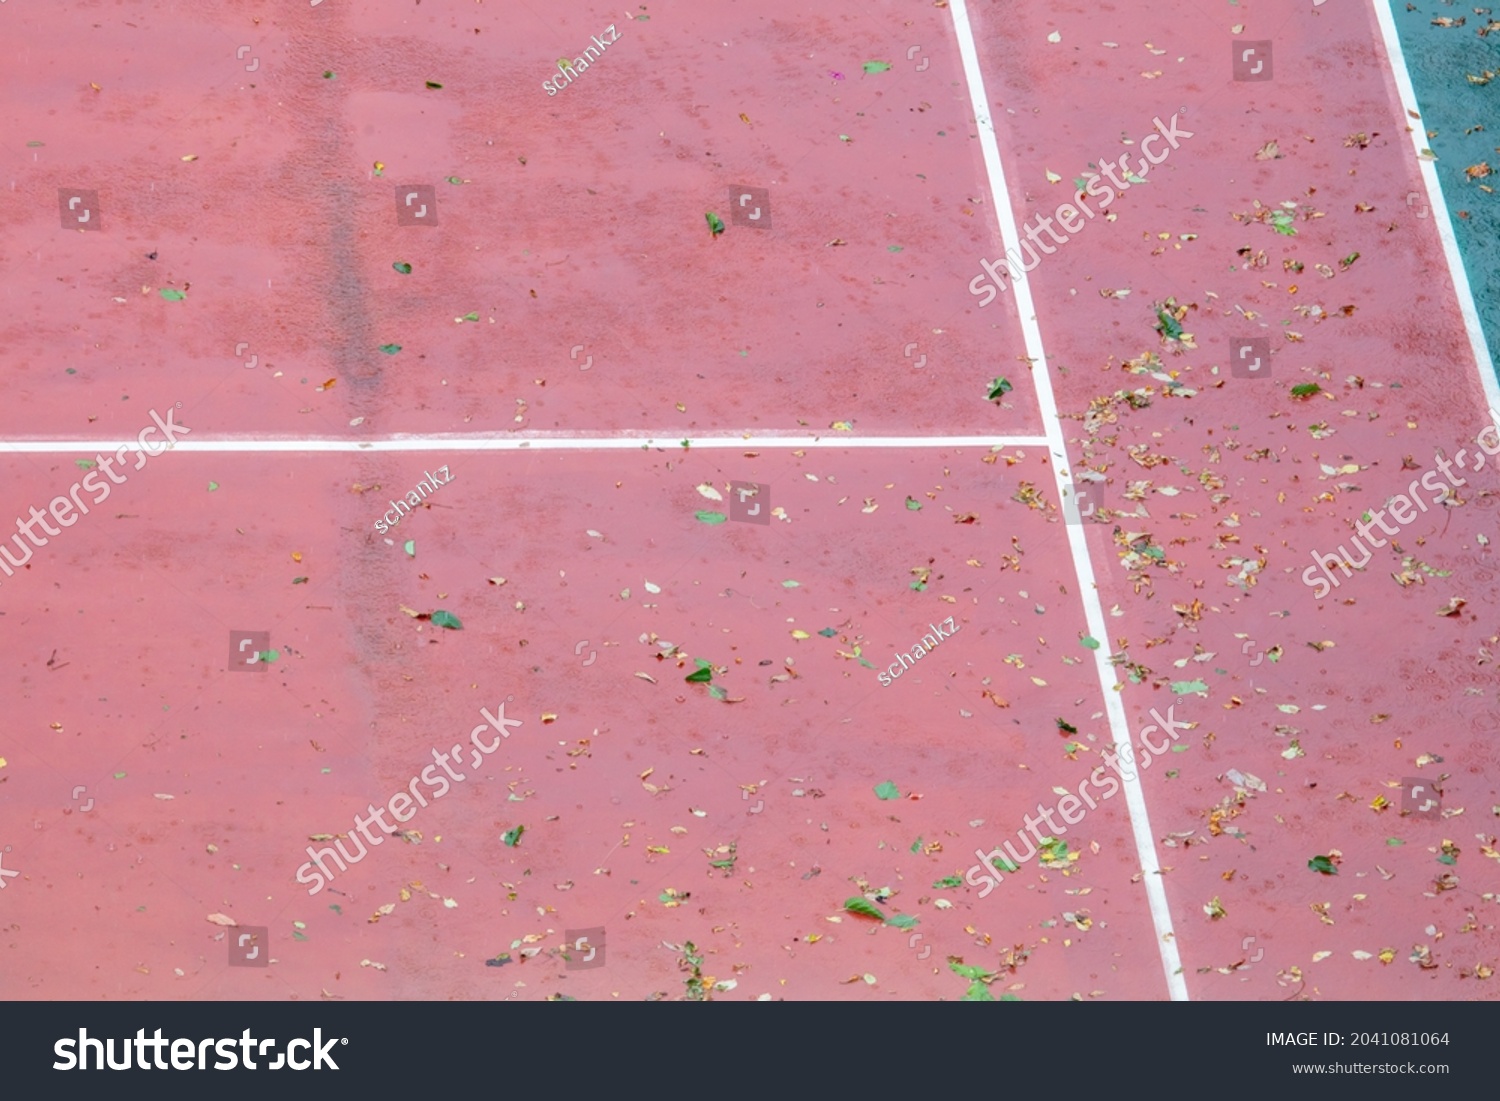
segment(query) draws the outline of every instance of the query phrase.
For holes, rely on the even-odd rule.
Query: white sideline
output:
[[[1131,770],[1131,780],[1123,781],[1128,810],[1168,991],[1173,1001],[1189,1000],[1138,770]],[[965,0],[949,0],[995,209],[1006,253],[1019,249],[1020,236],[1010,200]],[[1086,542],[1085,525],[1065,524],[1089,632],[1103,644],[1095,652],[1097,670],[1115,745],[1132,742],[1114,665],[1109,664],[1109,632]],[[1016,305],[1050,447],[1059,500],[1063,498],[1068,457],[1040,331],[1027,280],[1011,281],[1010,290]]]
[[[1049,446],[1049,437],[1029,436],[870,437],[785,435],[684,436],[680,433],[602,435],[501,433],[479,434],[394,435],[370,440],[331,438],[230,436],[178,440],[169,450],[188,452],[390,452],[544,450],[571,451],[641,449],[681,450],[681,441],[686,437],[692,449],[769,449],[822,448],[826,449],[978,447],[997,448]],[[132,451],[139,449],[135,440],[0,440],[0,450],[36,454],[110,453],[123,446]]]

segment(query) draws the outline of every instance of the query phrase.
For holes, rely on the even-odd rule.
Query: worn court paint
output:
[[[1118,795],[1070,829],[1073,874],[1030,866],[991,892],[933,887],[1085,778],[1107,736],[1077,591],[1041,451],[717,448],[589,453],[562,441],[546,454],[178,453],[157,458],[0,588],[14,724],[0,798],[7,885],[4,997],[677,997],[685,987],[672,944],[698,943],[707,975],[739,983],[718,998],[958,998],[968,985],[942,962],[959,955],[1023,998],[1161,998],[1165,990],[1129,825]],[[201,440],[376,438],[444,432],[682,430],[881,434],[1040,435],[1016,319],[968,294],[994,223],[945,12],[872,8],[808,18],[662,5],[558,98],[529,85],[599,28],[596,13],[549,12],[501,38],[498,17],[328,3],[255,28],[178,6],[25,8],[5,94],[8,133],[49,125],[42,148],[5,147],[5,440],[43,440],[43,450],[6,458],[5,515],[47,499],[83,473],[49,444],[133,436],[151,408],[183,400]],[[1061,410],[1149,381],[1105,363],[1158,346],[1144,305],[1169,293],[1194,302],[1202,355],[1163,356],[1199,394],[1121,412],[1095,445],[1068,419],[1070,461],[1184,491],[1141,490],[1165,564],[1139,592],[1107,522],[1088,532],[1109,622],[1142,679],[1124,690],[1132,730],[1168,701],[1195,727],[1184,751],[1142,775],[1192,997],[1475,997],[1461,973],[1498,952],[1471,839],[1454,866],[1435,861],[1452,828],[1368,807],[1404,774],[1448,771],[1450,809],[1494,802],[1494,704],[1479,621],[1496,603],[1486,482],[1458,510],[1412,525],[1405,551],[1455,573],[1400,589],[1375,562],[1318,607],[1295,572],[1372,504],[1478,431],[1483,406],[1432,230],[1411,218],[1379,237],[1416,177],[1401,142],[1344,149],[1348,133],[1399,130],[1373,24],[1353,5],[1286,6],[1245,32],[1276,38],[1284,89],[1219,81],[1231,36],[1190,5],[1126,12],[1104,31],[1094,10],[983,9],[981,52],[1018,211],[1052,201],[1047,168],[1066,176],[1183,94],[1207,124],[1108,226],[1095,223],[1030,277]],[[1355,316],[1294,323],[1274,380],[1236,385],[1221,375],[1236,302],[1276,327],[1289,320],[1284,272],[1230,270],[1272,231],[1233,224],[1228,213],[1315,187],[1328,217],[1295,243],[1310,262],[1363,252],[1316,297]],[[313,834],[340,832],[509,694],[524,723],[487,767],[411,820],[421,844],[390,840],[313,899],[294,878]],[[803,269],[740,226],[711,241],[701,216],[724,182],[719,165],[801,186]],[[704,524],[692,517],[736,479],[763,480],[790,522]],[[434,230],[389,226],[394,188],[437,159],[442,223]],[[61,233],[55,192],[103,166],[104,232]],[[848,653],[887,662],[943,612],[964,626],[890,687]],[[271,929],[272,968],[231,968],[214,912]],[[438,460],[456,478],[383,542],[372,523]],[[264,675],[227,672],[227,631],[263,625],[284,655]],[[864,885],[896,891],[886,911],[920,916],[911,931],[833,916]],[[1267,781],[1216,837],[1207,823],[1232,767]],[[566,930],[607,926],[607,965],[570,971],[560,953]],[[729,704],[682,680],[699,656],[720,666]],[[1339,400],[1297,405],[1284,390],[1318,370]],[[737,353],[763,331],[800,375]],[[1268,558],[1253,587],[1224,583],[1233,554]],[[917,221],[919,247],[886,253],[885,222]],[[997,409],[974,392],[1003,372],[1017,387]],[[417,333],[394,358],[368,354],[394,327]],[[639,636],[655,631],[688,655],[659,663]],[[460,614],[459,633],[412,619],[402,608]],[[1342,849],[1339,878],[1307,872],[1308,856]],[[925,331],[939,343],[924,368],[902,350]],[[1123,446],[1170,451],[1174,462],[1146,469]],[[1209,695],[1147,687],[1202,675]],[[498,969],[482,961],[524,947],[540,954]],[[1433,614],[1455,594],[1470,601],[1457,620]],[[710,247],[744,267],[703,268]],[[883,780],[920,800],[875,798]],[[906,273],[921,295],[884,295]],[[1250,159],[1276,137],[1283,160]],[[711,866],[735,842],[733,875]],[[1406,961],[1425,941],[1436,968]]]
[[[1037,434],[1015,320],[971,295],[987,211],[977,188],[971,121],[944,12],[746,13],[669,1],[637,19],[599,9],[430,11],[403,0],[296,6],[252,19],[185,5],[135,21],[129,8],[29,8],[4,15],[26,44],[6,76],[10,248],[0,266],[4,340],[18,369],[5,380],[3,436],[35,422],[42,402],[84,407],[108,431],[139,379],[150,378],[216,431],[397,432],[670,430],[674,432],[828,430],[837,422],[877,434]],[[613,20],[620,38],[558,97],[541,90],[560,56],[581,49]],[[97,189],[103,232],[63,232],[56,188]],[[729,194],[738,184],[769,190],[770,230],[734,223]],[[431,186],[436,225],[397,225],[398,184]],[[999,405],[986,400],[988,382],[1003,375],[1016,387]],[[163,302],[157,290],[187,285],[186,301]],[[67,28],[79,18],[97,22],[82,39]],[[889,70],[865,73],[872,58],[889,58]],[[708,211],[728,227],[713,236]]]
[[[664,942],[698,944],[710,975],[739,982],[724,998],[959,998],[969,985],[945,966],[955,956],[997,972],[994,990],[1030,998],[1119,997],[1157,982],[1121,798],[1107,798],[1060,836],[1076,855],[1065,872],[1031,862],[980,898],[974,849],[989,850],[1088,778],[1106,741],[1058,519],[1011,498],[1048,475],[1043,460],[968,449],[744,457],[699,453],[302,457],[169,454],[156,459],[0,589],[15,641],[7,688],[16,729],[39,732],[6,748],[6,864],[24,872],[1,899],[13,928],[0,987],[6,997],[523,997],[679,996],[684,976]],[[310,897],[295,878],[314,836],[344,834],[370,803],[383,803],[508,697],[506,716],[523,721],[497,751],[404,825],[420,844],[388,839]],[[715,507],[695,486],[758,480],[787,520],[706,524],[694,514]],[[270,969],[232,968],[212,912],[270,929]],[[281,656],[261,674],[227,671],[229,630],[264,629]],[[372,523],[441,459],[450,480],[382,539]],[[860,882],[896,892],[885,911],[919,918],[908,931],[839,913]],[[567,929],[607,928],[605,967],[570,971],[559,953]],[[889,686],[878,675],[936,624],[945,637]],[[543,954],[499,969],[483,964],[516,941]],[[401,612],[452,610],[464,629],[444,631]],[[726,701],[683,678],[709,660]],[[68,797],[78,784],[97,800],[87,813]],[[51,478],[70,478],[69,462],[49,457]],[[710,866],[734,844],[732,875]],[[59,936],[86,950],[49,952]],[[681,649],[664,661],[656,637]],[[1059,713],[1080,729],[1061,737]],[[890,780],[902,798],[876,797]],[[526,826],[514,849],[501,836]]]

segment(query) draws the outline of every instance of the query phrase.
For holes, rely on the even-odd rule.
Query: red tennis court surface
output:
[[[54,534],[0,578],[11,714],[0,739],[0,995],[12,999],[1460,999],[1488,997],[1497,956],[1494,464],[1362,556],[1352,525],[1474,442],[1493,399],[1437,229],[1408,200],[1425,188],[1386,36],[1366,4],[1142,5],[844,5],[846,10],[672,2],[630,8],[325,0],[318,4],[8,4],[1,326],[4,501],[24,522],[64,499]],[[1069,202],[1085,179],[1174,117],[1184,138],[991,302],[972,288],[1023,226]],[[95,468],[168,411],[189,430],[169,453]],[[1275,80],[1241,79],[1238,40],[1273,43]],[[1352,561],[1336,588],[1303,582],[1315,552]],[[556,96],[540,87],[600,39]]]

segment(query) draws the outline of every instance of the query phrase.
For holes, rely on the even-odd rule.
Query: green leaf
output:
[[[908,929],[916,926],[919,922],[919,918],[913,915],[898,914],[894,915],[887,919],[885,923],[890,926],[902,929]]]
[[[707,222],[712,234],[716,236],[723,233],[726,230],[724,224],[717,214],[710,211],[705,214]]]
[[[295,940],[307,942],[310,939],[301,932],[294,931],[293,936]]]
[[[1192,693],[1207,693],[1208,689],[1206,682],[1200,679],[1195,680],[1174,682],[1170,686],[1174,693],[1180,695]]]
[[[518,826],[504,833],[502,838],[503,843],[509,847],[517,847],[525,829],[524,825],[518,825]]]
[[[1273,214],[1271,220],[1273,228],[1279,235],[1293,236],[1298,235],[1294,225],[1294,214],[1284,211],[1278,211]]]
[[[395,271],[402,274],[411,274],[413,270],[412,264],[405,262],[395,262],[392,266]]]
[[[923,507],[919,501],[907,495],[905,502],[906,508],[911,511],[920,511]]]
[[[1359,259],[1361,254],[1356,251],[1340,260],[1340,265],[1346,270],[1354,264]]]
[[[1458,859],[1450,854],[1444,853],[1437,857],[1438,862],[1448,865],[1456,865]]]
[[[949,967],[953,972],[963,978],[977,980],[990,975],[986,970],[980,967],[962,964],[949,961]]]
[[[946,889],[957,888],[963,885],[963,881],[961,877],[957,875],[952,875],[936,881],[932,884],[932,889]]]
[[[1387,846],[1396,847],[1404,845],[1406,842],[1402,839],[1392,837],[1387,839],[1386,842]]]
[[[213,481],[209,481],[207,487],[208,491],[211,492],[216,491],[219,487],[219,483]]]
[[[783,587],[788,589],[793,588],[800,587],[800,582],[793,580],[784,580],[782,583]]]
[[[479,313],[471,311],[463,316],[462,320],[466,322],[477,322],[481,319]]]
[[[443,89],[443,84],[429,80],[425,82],[426,87],[430,89]]]
[[[889,62],[877,60],[870,60],[863,63],[863,68],[866,73],[877,73],[889,70],[892,66]]]
[[[1180,340],[1183,330],[1175,318],[1163,309],[1158,308],[1156,312],[1159,324],[1154,327],[1169,340]]]
[[[874,792],[880,800],[895,800],[901,797],[900,792],[896,785],[890,781],[885,781],[875,787]]]
[[[1083,646],[1092,650],[1096,650],[1100,648],[1100,642],[1091,636],[1085,636],[1080,641]]]
[[[909,851],[914,854],[920,853],[923,845],[923,838],[919,836],[912,844]]]
[[[1299,385],[1292,387],[1290,392],[1292,397],[1300,399],[1310,397],[1320,392],[1322,387],[1317,383],[1313,382]]]
[[[884,921],[886,916],[881,910],[866,899],[859,896],[855,896],[846,900],[843,905],[846,911],[875,918]]]
[[[186,298],[185,293],[175,289],[165,288],[159,291],[161,298],[170,301],[180,301]]]
[[[1064,719],[1059,717],[1055,720],[1057,725],[1060,730],[1068,734],[1072,734],[1076,735],[1078,732],[1078,728]]]
[[[398,354],[402,349],[402,345],[392,343],[380,346],[378,350],[386,354],[391,355]]]
[[[464,181],[462,178],[455,176],[446,177],[446,181],[452,185],[462,185]]]
[[[336,72],[329,70],[328,71],[324,71],[322,75],[323,79],[336,79]]]
[[[822,637],[829,638],[835,637],[837,633],[836,629],[832,628],[820,629],[817,633]]]
[[[295,585],[308,583],[309,578],[305,576],[294,578],[291,583]]]
[[[83,459],[79,459],[74,462],[80,469],[87,470],[91,470],[97,465],[93,460]]]
[[[1007,393],[1013,390],[1013,385],[1004,376],[993,379],[989,385],[988,400],[995,400]]]
[[[281,655],[278,650],[273,649],[261,652],[257,652],[256,657],[258,662],[269,664],[278,661]]]
[[[697,659],[698,667],[694,672],[687,675],[684,680],[689,683],[711,683],[713,674],[712,666],[701,659]]]
[[[975,980],[970,986],[961,1000],[977,1002],[996,1001],[985,983]]]
[[[1068,843],[1058,838],[1043,838],[1040,848],[1046,852],[1049,860],[1060,862],[1066,860],[1069,850]]]
[[[723,700],[727,699],[727,691],[719,685],[709,685],[709,693],[711,697],[717,700]]]
[[[431,617],[431,622],[436,626],[457,630],[462,630],[462,625],[459,619],[451,613],[444,610],[436,610]]]
[[[888,247],[888,251],[893,253],[897,253],[903,251],[903,246],[892,245]]]
[[[410,557],[415,557],[415,544],[414,540],[407,540],[404,544],[403,548],[406,554]]]
[[[727,521],[727,516],[722,513],[710,511],[697,511],[695,514],[696,519],[707,524],[714,525],[720,524]]]
[[[1328,856],[1318,855],[1309,860],[1307,865],[1309,869],[1324,875],[1334,875],[1338,874],[1337,869]]]
[[[339,914],[341,917],[343,912],[341,906],[338,904],[330,904],[328,908]]]
[[[45,143],[38,141],[27,141],[27,147],[32,147],[32,148],[44,146]]]

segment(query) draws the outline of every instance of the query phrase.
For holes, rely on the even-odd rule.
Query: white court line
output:
[[[1131,780],[1123,782],[1129,815],[1169,995],[1173,1000],[1186,1001],[1188,996],[1138,770],[1131,770]],[[1020,236],[1011,204],[965,0],[949,0],[1004,248],[1019,255]],[[1115,667],[1109,663],[1109,633],[1082,524],[1065,524],[1090,635],[1104,643],[1095,652],[1096,666],[1115,745],[1132,743]],[[1068,466],[1066,446],[1028,281],[1011,281],[1009,293],[1014,295],[1039,402],[1053,456],[1059,501],[1067,490],[1064,473]]]
[[[424,452],[536,450],[576,451],[638,449],[682,450],[680,441],[687,438],[691,449],[771,449],[820,448],[824,449],[980,447],[984,448],[1049,447],[1049,437],[1033,436],[870,437],[765,435],[696,437],[677,434],[588,436],[560,433],[553,435],[512,433],[506,434],[397,435],[370,440],[333,438],[277,437],[233,437],[180,439],[168,450],[187,452]],[[141,448],[136,440],[42,440],[0,440],[0,450],[22,453],[111,453],[123,447],[133,452]]]
[[[1385,0],[1374,0],[1375,15],[1380,27],[1400,102],[1396,106],[1409,130],[1435,225],[1443,246],[1445,257],[1478,370],[1488,409],[1500,409],[1500,386],[1479,319],[1471,288],[1454,233],[1451,219],[1433,162],[1420,156],[1428,144],[1425,126],[1417,119],[1417,126],[1406,112],[1408,107],[1420,114],[1419,105],[1401,47],[1391,8]]]

